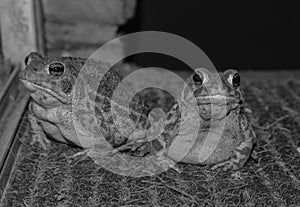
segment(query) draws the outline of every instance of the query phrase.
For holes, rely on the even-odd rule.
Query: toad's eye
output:
[[[238,73],[236,73],[232,76],[231,74],[230,77],[228,79],[229,83],[231,84],[236,88],[240,86],[240,83],[241,79]]]
[[[202,79],[199,74],[194,74],[193,76],[193,80],[196,85],[202,85],[203,82]]]
[[[30,61],[30,60],[29,56],[26,56],[24,62],[26,66],[27,66]]]
[[[55,77],[59,77],[63,75],[65,68],[63,64],[58,62],[54,63],[53,63],[49,65],[48,71],[51,76]]]

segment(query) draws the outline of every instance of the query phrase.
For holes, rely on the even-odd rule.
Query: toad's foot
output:
[[[34,145],[35,143],[39,143],[39,144],[44,150],[48,150],[47,149],[50,144],[50,141],[48,139],[46,135],[43,131],[41,127],[38,123],[36,119],[33,114],[28,114],[28,119],[30,123],[31,127],[32,141],[31,139],[30,145]]]
[[[163,132],[165,120],[166,120],[166,116],[162,109],[155,109],[150,112],[149,116],[149,120],[151,124],[151,127],[147,130],[143,129],[141,130],[137,130],[131,134],[127,143],[117,148],[115,148],[114,153],[128,151],[132,152],[132,155],[141,157],[151,152],[153,146],[156,142],[157,137]]]
[[[141,157],[142,157],[149,153],[150,153],[151,149],[151,143],[149,142],[141,142],[133,140],[132,140],[127,143],[119,147],[114,149],[112,152],[112,154],[115,154],[119,152],[130,152],[128,153],[134,156]]]
[[[176,162],[175,162],[169,158],[160,153],[156,156],[158,156],[155,161],[155,164],[163,169],[163,171],[166,171],[171,168],[178,172],[179,173],[181,173],[181,171],[178,167],[174,166],[176,165]]]
[[[237,170],[244,166],[247,161],[248,160],[251,153],[252,146],[252,142],[244,141],[246,142],[242,142],[233,152],[232,158],[228,160],[217,164],[212,167],[211,169],[214,170],[220,167],[223,167],[223,170],[226,171],[230,169],[235,170]]]
[[[84,160],[89,157],[95,161],[97,160],[101,160],[107,158],[107,157],[111,157],[112,150],[99,149],[93,148],[88,148],[90,149],[85,149],[67,157],[69,159],[74,159],[78,161],[78,160],[80,161]]]
[[[49,140],[46,136],[42,131],[38,132],[34,131],[34,133],[32,130],[31,134],[32,132],[32,139],[30,143],[30,145],[35,145],[33,144],[37,143],[45,150],[47,150],[49,145],[50,145],[50,141]]]
[[[181,173],[181,170],[177,167],[176,166],[176,162],[166,156],[166,150],[162,150],[158,151],[158,147],[157,140],[153,140],[152,142],[147,142],[141,143],[135,142],[137,143],[132,143],[132,145],[127,148],[123,148],[123,145],[119,148],[114,150],[111,156],[115,155],[117,152],[125,150],[129,150],[129,153],[125,153],[134,157],[143,157],[147,156],[151,159],[153,164],[154,164],[163,171],[166,171],[171,168],[175,170],[179,173]],[[119,149],[122,148],[122,150]]]
[[[88,156],[88,152],[92,150],[90,149],[87,149],[83,150],[67,157],[70,159],[72,159],[77,158],[81,156],[87,157]]]
[[[77,162],[80,162],[87,159],[88,158],[90,158],[90,153],[91,153],[95,150],[92,148],[90,149],[85,149],[76,153],[72,155],[66,157],[70,160],[73,160]]]
[[[238,165],[235,164],[233,160],[227,160],[227,161],[216,164],[210,169],[213,170],[214,170],[218,168],[223,167],[222,171],[223,170],[224,171],[231,170],[229,169],[235,170],[239,169]]]

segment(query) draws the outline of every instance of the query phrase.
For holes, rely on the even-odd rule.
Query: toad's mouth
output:
[[[29,91],[33,93],[38,91],[42,91],[45,92],[54,98],[58,100],[63,103],[68,103],[67,98],[63,97],[60,95],[49,89],[33,83],[27,80],[20,79],[20,80]]]
[[[231,103],[237,102],[237,100],[233,97],[217,94],[216,95],[212,95],[198,96],[196,98],[198,104],[204,104],[202,105],[210,104],[223,105],[227,105]]]

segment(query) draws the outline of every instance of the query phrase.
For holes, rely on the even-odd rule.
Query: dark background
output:
[[[291,1],[273,1],[269,0],[259,1],[240,1],[236,0],[218,1],[207,1],[192,0],[188,1],[172,0],[139,0],[137,10],[136,16],[120,29],[129,32],[151,30],[161,31],[173,33],[188,39],[199,46],[208,56],[217,68],[221,70],[232,67],[240,69],[255,69],[259,70],[266,69],[296,69],[300,68],[300,56],[299,52],[300,40],[300,2],[295,0]],[[187,66],[172,58],[164,55],[152,54],[145,54],[132,57],[135,62],[144,66],[159,66],[161,67],[181,69]]]

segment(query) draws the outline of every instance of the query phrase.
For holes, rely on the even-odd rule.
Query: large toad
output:
[[[147,119],[146,114],[148,110],[141,99],[136,95],[130,104],[131,108],[129,112],[123,102],[122,97],[116,97],[112,100],[114,90],[119,86],[122,79],[118,72],[118,68],[114,67],[109,70],[109,65],[100,62],[82,58],[66,57],[51,58],[43,57],[39,53],[32,52],[25,59],[26,69],[20,73],[19,77],[26,87],[31,93],[32,101],[30,102],[28,118],[31,124],[33,138],[32,143],[39,142],[43,148],[47,148],[48,139],[46,135],[60,142],[76,145],[87,149],[93,147],[97,144],[104,145],[103,147],[115,147],[125,143],[128,138],[133,135],[138,123],[140,123],[141,128],[147,128],[145,121]],[[127,97],[128,91],[123,90],[122,94]],[[113,106],[115,114],[110,112]],[[123,119],[122,116],[131,118]],[[118,125],[114,121],[119,120]],[[78,119],[78,123],[73,123]],[[114,118],[118,115],[119,119]],[[140,130],[138,134],[142,134]]]

